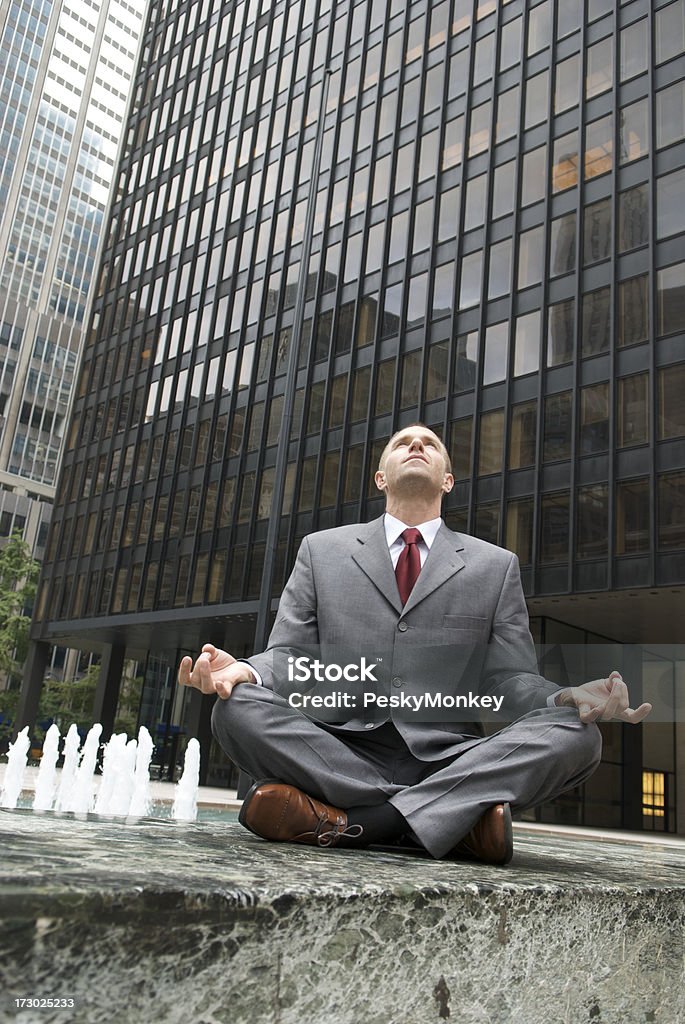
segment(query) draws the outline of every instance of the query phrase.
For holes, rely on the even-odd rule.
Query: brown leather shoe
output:
[[[468,834],[451,851],[452,857],[470,859],[490,864],[505,865],[510,861],[513,855],[513,834],[510,808],[508,803],[499,803],[487,810]]]
[[[311,797],[295,787],[275,780],[265,780],[255,784],[249,791],[244,799],[239,815],[240,823],[255,834],[267,840],[301,843],[323,847],[335,846],[341,837],[358,838],[364,829],[359,825],[348,826],[347,813]]]

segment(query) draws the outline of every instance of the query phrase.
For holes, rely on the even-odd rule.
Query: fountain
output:
[[[27,725],[18,735],[14,743],[10,745],[3,787],[0,793],[0,806],[10,809],[15,808],[20,794],[29,751],[30,743]]]
[[[58,783],[56,764],[59,750],[60,734],[57,724],[51,725],[46,734],[32,808],[37,811],[71,812],[80,815],[92,813],[107,817],[139,818],[148,816],[154,810],[150,794],[149,768],[153,750],[152,736],[144,726],[140,728],[137,739],[128,740],[126,734],[114,734],[104,747],[102,776],[96,793],[96,768],[102,725],[96,722],[89,730],[82,749],[77,727],[73,723],[67,732],[64,745],[64,763]],[[199,784],[200,749],[198,741],[191,738],[186,751],[183,772],[176,791],[171,817],[176,820],[195,821],[197,816],[197,792]],[[0,792],[0,807],[15,809],[21,793],[30,745],[27,726],[10,746],[3,786]]]

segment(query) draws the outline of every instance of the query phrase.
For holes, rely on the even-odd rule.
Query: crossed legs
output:
[[[249,684],[238,685],[229,700],[216,700],[212,720],[214,735],[233,762],[255,779],[274,778],[303,790],[308,795],[340,808],[393,806],[403,817],[416,838],[435,857],[445,856],[469,832],[489,807],[507,801],[514,812],[535,806],[584,781],[598,765],[601,754],[601,736],[596,726],[581,723],[575,708],[547,708],[536,710],[465,750],[440,761],[424,762],[415,759],[389,725],[361,734],[329,730],[292,709],[285,699],[265,688]]]

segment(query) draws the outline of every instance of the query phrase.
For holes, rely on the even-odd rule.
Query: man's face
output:
[[[394,434],[385,451],[375,478],[377,487],[388,496],[417,494],[427,498],[436,497],[451,490],[454,482],[452,474],[447,470],[446,453],[441,441],[431,430],[422,426],[413,426]]]

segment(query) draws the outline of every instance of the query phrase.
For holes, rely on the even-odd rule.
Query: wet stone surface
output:
[[[0,1020],[96,1024],[114,1022],[229,1024],[327,1022],[333,1017],[337,1024],[434,1024],[447,1020],[486,1024],[623,1024],[685,1021],[685,846],[559,837],[517,830],[515,860],[505,869],[379,850],[339,851],[264,843],[234,823],[183,824],[152,819],[127,823],[0,810]],[[15,998],[74,998],[73,1009],[17,1008]]]

